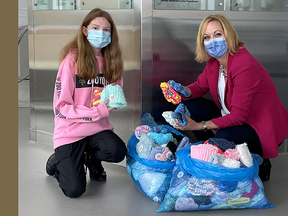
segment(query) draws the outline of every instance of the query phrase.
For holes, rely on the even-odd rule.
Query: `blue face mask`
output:
[[[226,45],[225,38],[223,37],[219,38],[215,38],[208,40],[210,41],[204,42],[205,48],[205,49],[209,55],[215,58],[222,58],[225,54],[227,52],[228,46]]]
[[[101,30],[89,30],[87,29],[89,33],[87,39],[94,48],[100,49],[107,46],[107,45],[111,43],[111,33],[109,32],[105,32]]]

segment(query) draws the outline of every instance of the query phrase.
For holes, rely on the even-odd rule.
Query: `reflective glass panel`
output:
[[[154,3],[154,9],[163,10],[204,10],[223,11],[224,9],[224,5],[225,1],[223,0],[155,0]]]

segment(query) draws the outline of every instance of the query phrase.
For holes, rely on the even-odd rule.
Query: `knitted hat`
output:
[[[168,123],[172,126],[176,126],[176,127],[178,126],[175,121],[174,117],[174,113],[171,111],[164,111],[162,114],[162,115]]]
[[[149,160],[156,161],[156,157],[158,157],[158,159],[165,150],[165,147],[160,147],[160,146],[158,147],[152,147],[152,149],[150,153],[147,158],[147,160]]]
[[[171,85],[172,88],[182,96],[187,97],[191,96],[190,95],[188,91],[186,91],[184,87],[179,83],[177,83],[173,80],[169,80],[167,83]]]
[[[140,138],[140,139],[136,145],[136,152],[140,158],[144,158],[146,159],[150,153],[152,148],[152,146],[156,145],[155,144],[154,141],[151,137],[146,134],[142,134]]]
[[[99,88],[95,89],[95,90],[92,96],[92,102],[93,106],[98,106],[100,103],[101,96],[103,89],[104,88]]]
[[[155,143],[160,145],[162,144],[166,144],[173,139],[173,137],[171,133],[164,134],[160,134],[155,132],[149,132],[148,135],[153,139]]]
[[[177,118],[178,119],[180,124],[183,126],[185,126],[187,124],[187,120],[184,114],[185,114],[190,117],[190,113],[188,109],[184,104],[180,103],[177,107],[174,112],[174,118]]]
[[[110,99],[109,104],[108,102],[107,107],[123,108],[127,106],[127,104],[125,96],[123,90],[121,86],[116,84],[115,85],[109,84],[103,89],[101,97],[100,102],[101,103],[109,99]]]
[[[149,130],[150,132],[151,127],[148,125],[141,125],[137,127],[136,128],[134,132],[137,139],[141,139],[140,138],[143,133],[147,134],[148,132]]]
[[[209,144],[215,145],[223,151],[223,152],[227,150],[227,149],[231,149],[235,148],[235,143],[231,141],[229,141],[223,138],[209,138],[208,141]]]
[[[240,161],[247,167],[251,167],[253,164],[253,160],[247,145],[248,144],[244,142],[243,144],[236,145],[236,147],[235,147],[238,151],[240,155]]]
[[[171,85],[165,82],[163,82],[160,85],[161,90],[162,88],[162,92],[165,98],[168,102],[172,102],[174,104],[178,104],[180,103],[182,98],[181,97],[171,86]]]
[[[197,145],[193,145],[189,148],[191,149],[190,157],[193,158],[199,159],[208,162],[210,156],[214,154],[218,153],[218,148],[214,146],[205,144],[201,144]]]

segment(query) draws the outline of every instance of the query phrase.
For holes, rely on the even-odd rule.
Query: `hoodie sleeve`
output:
[[[104,102],[97,107],[89,107],[82,104],[76,104],[74,98],[74,94],[76,86],[75,85],[76,64],[71,55],[67,55],[67,57],[63,60],[61,64],[57,75],[54,93],[54,98],[53,102],[54,110],[54,114],[60,118],[63,118],[75,122],[92,122],[100,120],[102,118],[109,116],[109,112]]]

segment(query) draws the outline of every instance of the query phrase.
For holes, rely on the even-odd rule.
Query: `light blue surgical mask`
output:
[[[215,58],[221,58],[226,54],[228,47],[226,44],[225,37],[220,37],[222,38],[214,38],[204,42],[205,48],[205,49],[209,55]]]
[[[106,32],[101,30],[90,30],[86,29],[88,30],[88,35],[87,39],[94,48],[100,49],[104,47],[105,47],[111,43],[111,34],[110,32]]]

